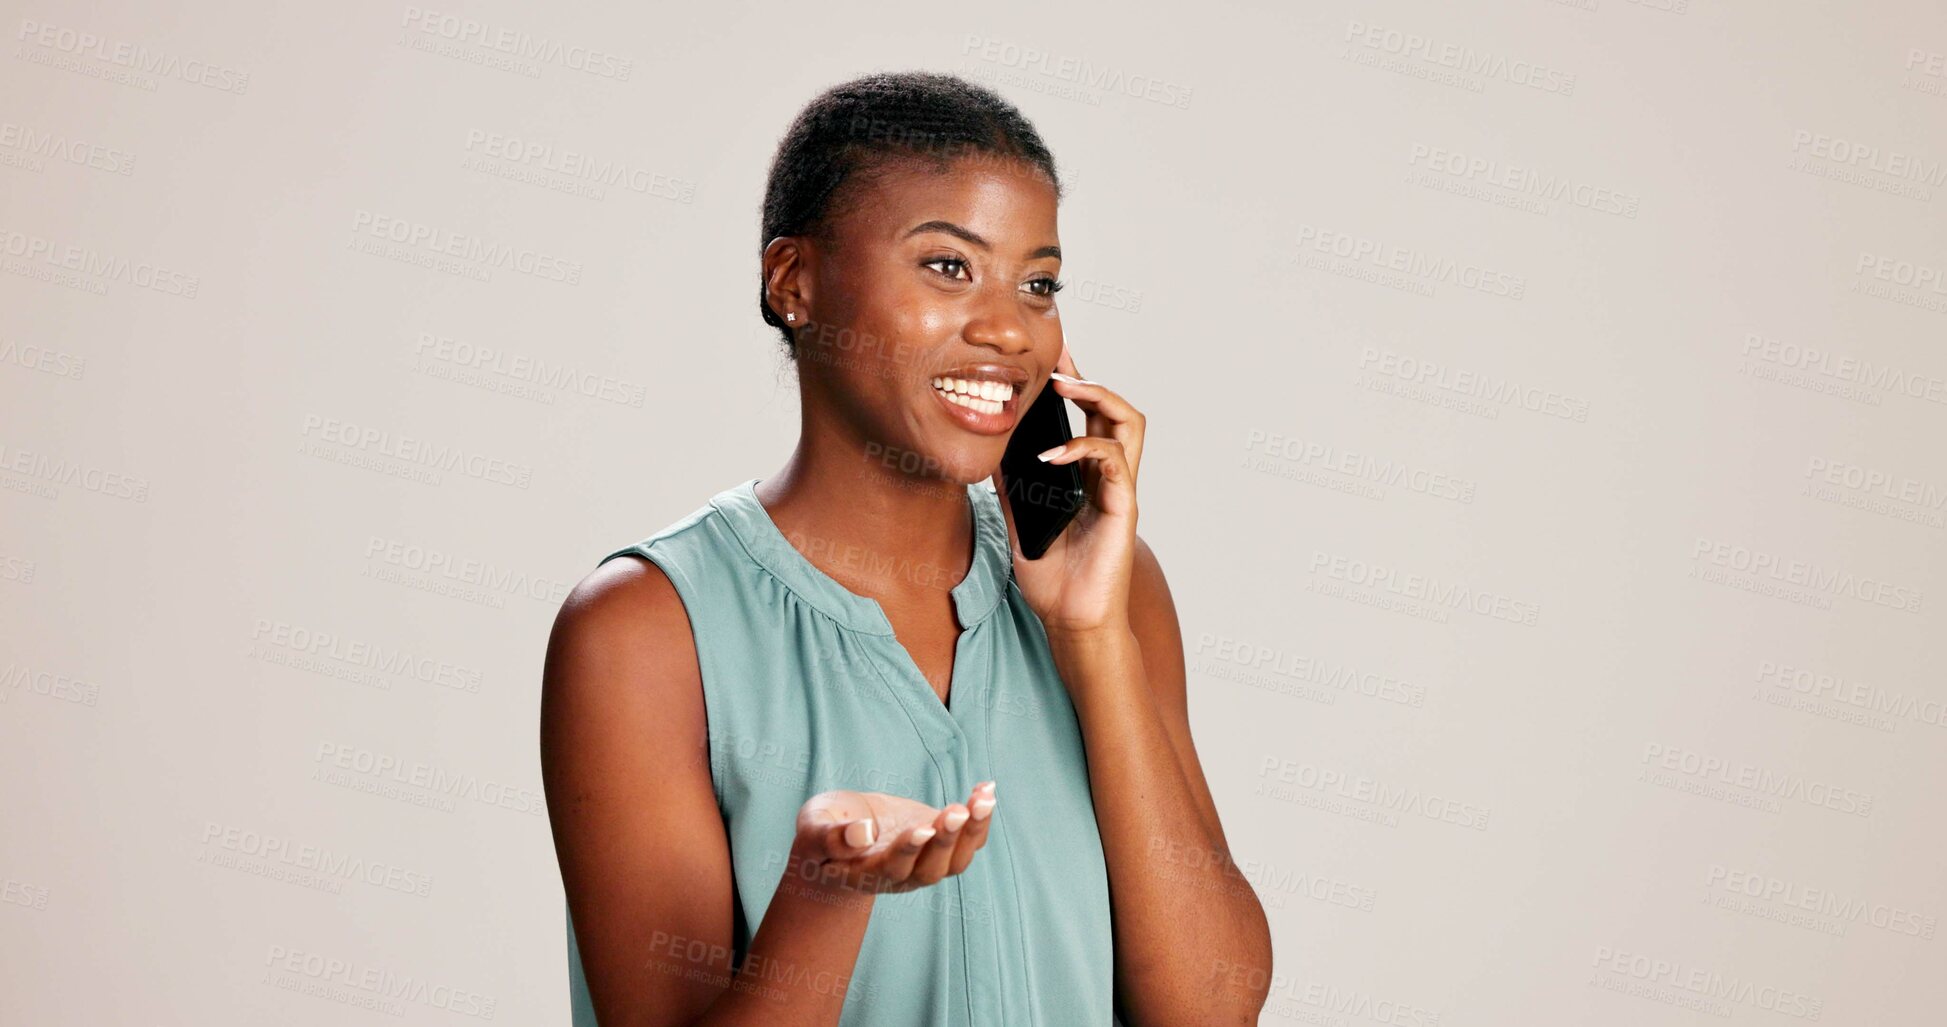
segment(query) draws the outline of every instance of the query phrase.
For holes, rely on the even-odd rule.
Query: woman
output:
[[[602,560],[563,603],[548,648],[542,702],[543,774],[566,899],[575,1025],[625,1025],[1201,1025],[1253,1023],[1269,986],[1270,936],[1256,895],[1235,869],[1188,731],[1180,632],[1160,567],[1135,532],[1144,417],[1110,388],[1084,380],[1065,350],[1058,311],[1055,161],[1030,124],[999,96],[952,76],[877,73],[833,88],[809,104],[778,146],[764,202],[760,309],[800,371],[802,437],[782,470],[723,490],[690,515]],[[1046,387],[1085,411],[1089,433],[1044,459],[1083,465],[1090,503],[1041,559],[1024,559],[998,467],[1016,417]]]

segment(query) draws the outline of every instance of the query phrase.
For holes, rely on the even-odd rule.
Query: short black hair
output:
[[[833,237],[830,225],[847,207],[836,200],[844,183],[865,180],[894,163],[920,161],[942,170],[955,158],[983,155],[1045,176],[1059,201],[1063,193],[1053,157],[1030,121],[1013,105],[991,90],[954,75],[910,71],[875,73],[833,86],[812,100],[794,119],[779,143],[770,168],[762,210],[760,249],[779,236],[808,235],[829,243]],[[787,355],[796,359],[793,330],[768,304],[766,283],[760,266],[759,306],[764,321],[780,330]]]

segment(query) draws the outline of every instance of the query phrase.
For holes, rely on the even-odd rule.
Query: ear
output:
[[[762,257],[767,303],[780,321],[784,321],[786,312],[796,312],[800,316],[792,325],[803,325],[809,320],[813,302],[810,270],[814,254],[810,252],[811,241],[801,236],[779,236],[765,246]]]

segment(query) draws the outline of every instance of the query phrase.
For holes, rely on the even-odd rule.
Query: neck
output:
[[[893,461],[858,441],[831,438],[806,428],[789,460],[778,472],[759,481],[755,494],[784,535],[816,567],[853,592],[872,597],[908,597],[949,590],[969,573],[974,544],[972,514],[964,483],[901,472]]]

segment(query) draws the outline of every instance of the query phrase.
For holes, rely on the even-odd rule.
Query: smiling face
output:
[[[867,456],[911,474],[963,483],[985,480],[998,465],[1019,415],[1046,384],[1064,345],[1054,294],[1060,263],[1054,186],[1016,161],[961,158],[942,169],[900,162],[858,182],[832,227],[830,245],[803,238],[773,242],[764,255],[776,305],[812,322],[797,335],[797,359],[808,416],[831,419],[825,426],[862,445]]]

